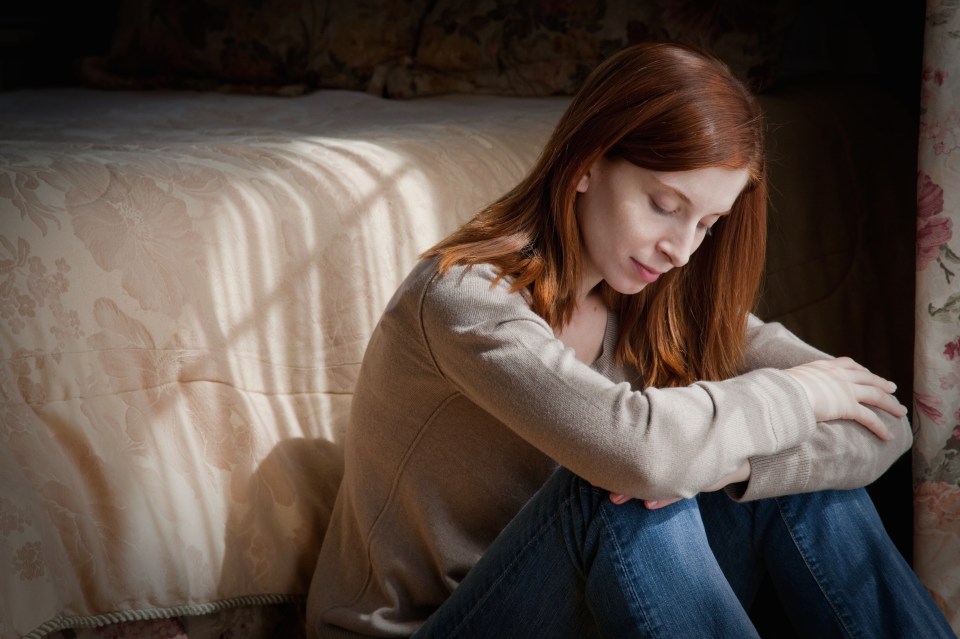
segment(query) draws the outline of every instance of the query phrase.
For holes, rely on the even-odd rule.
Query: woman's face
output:
[[[672,268],[683,266],[708,235],[710,227],[729,211],[748,180],[748,170],[712,167],[680,172],[657,172],[641,168],[623,159],[602,158],[594,164],[578,183],[576,211],[581,233],[582,277],[581,296],[603,281],[622,294],[635,294]]]

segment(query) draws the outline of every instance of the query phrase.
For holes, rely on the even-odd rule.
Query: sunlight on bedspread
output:
[[[339,447],[354,383],[368,335],[397,284],[422,251],[518,180],[530,166],[565,104],[564,99],[441,98],[402,102],[336,90],[283,99],[191,93],[149,94],[49,90],[0,95],[0,574],[0,637],[98,621],[92,615],[156,610],[261,595],[304,594],[340,474]]]

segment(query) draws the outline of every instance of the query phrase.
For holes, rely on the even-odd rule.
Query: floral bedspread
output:
[[[0,637],[36,636],[66,628],[208,612],[213,605],[294,604],[307,588],[341,471],[339,447],[353,384],[366,342],[388,298],[422,251],[517,181],[532,163],[566,102],[560,98],[449,97],[400,102],[355,92],[325,91],[294,98],[193,93],[50,90],[5,93],[0,101]]]

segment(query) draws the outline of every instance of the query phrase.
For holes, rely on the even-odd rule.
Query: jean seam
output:
[[[819,590],[832,611],[847,637],[853,638],[860,634],[852,631],[845,616],[823,584],[823,576],[816,564],[808,555],[803,545],[795,533],[794,526],[789,515],[789,506],[784,499],[778,497],[774,500],[777,506],[779,514],[797,551],[815,582]]]
[[[626,589],[635,603],[634,607],[637,615],[641,618],[646,629],[649,637],[655,637],[659,635],[654,629],[651,621],[647,615],[641,599],[633,584],[632,580],[626,579]],[[608,519],[605,509],[601,506],[599,509],[599,515],[606,530],[610,532],[610,536],[618,559],[617,563],[618,571],[623,571],[626,560],[617,536],[613,531],[612,527]]]
[[[476,600],[464,616],[450,632],[450,637],[458,635],[470,619],[474,616],[481,605],[491,594],[493,590],[501,584],[512,567],[517,563],[528,548],[540,539],[546,529],[550,528],[562,515],[562,511],[573,499],[573,495],[569,495],[558,504],[556,512],[547,519],[543,523],[523,546],[515,553],[513,558],[500,572],[496,579],[485,590],[484,594]]]

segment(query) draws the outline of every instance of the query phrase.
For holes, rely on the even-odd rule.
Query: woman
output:
[[[847,358],[833,359],[751,316],[764,261],[766,188],[761,113],[755,100],[720,61],[685,46],[654,44],[628,48],[598,67],[575,96],[531,173],[517,187],[427,253],[394,295],[369,343],[357,385],[345,447],[345,473],[309,595],[308,624],[315,636],[518,637],[756,637],[746,612],[764,570],[771,574],[797,627],[808,636],[952,636],[949,628],[882,528],[862,486],[878,477],[910,445],[910,431],[892,385]]]

